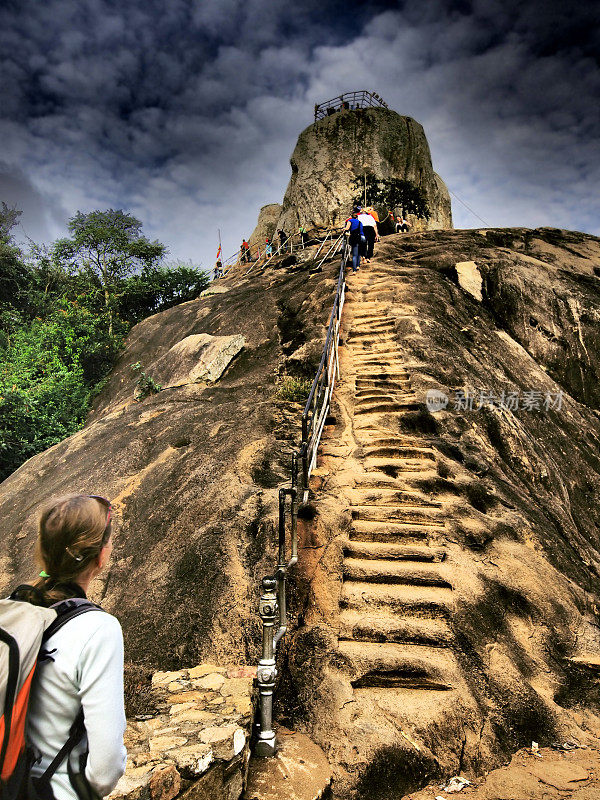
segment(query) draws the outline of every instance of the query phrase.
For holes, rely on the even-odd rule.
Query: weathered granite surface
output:
[[[434,172],[428,143],[423,127],[413,119],[384,108],[371,108],[358,112],[344,111],[322,119],[306,128],[300,135],[290,160],[292,173],[283,201],[283,208],[276,225],[290,233],[298,230],[300,223],[310,228],[342,224],[351,209],[352,199],[356,193],[353,181],[370,172],[380,179],[403,179],[420,186],[427,199],[431,214],[430,220],[420,220],[409,216],[414,230],[452,228],[452,219],[450,197],[443,180]]]
[[[262,250],[266,237],[273,239],[276,234],[277,224],[282,208],[279,203],[273,203],[262,206],[258,217],[257,224],[248,241],[251,247],[255,245],[260,245]]]
[[[216,337],[206,333],[201,333],[188,336],[174,344],[167,352],[151,365],[148,371],[154,379],[163,388],[172,388],[202,381],[214,382],[220,378],[233,359],[240,353],[245,343],[245,338],[241,335],[220,336]]]
[[[126,742],[128,754],[127,770],[110,796],[111,800],[172,800],[178,796],[193,800],[238,800],[244,788],[249,760],[249,743],[254,712],[252,688],[256,668],[247,666],[225,668],[209,664],[203,664],[193,668],[170,672],[156,672],[152,679],[152,691],[157,713],[139,715],[127,723]]]

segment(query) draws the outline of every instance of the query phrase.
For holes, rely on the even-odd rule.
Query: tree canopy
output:
[[[161,260],[167,248],[143,236],[139,220],[121,211],[97,211],[86,214],[77,213],[68,223],[71,236],[47,246],[32,244],[27,254],[15,244],[11,232],[21,213],[2,204],[0,211],[0,481],[21,465],[25,460],[76,432],[84,422],[93,398],[102,387],[119,354],[129,327],[146,317],[198,296],[210,282],[207,274],[190,263],[164,264]]]
[[[109,317],[109,328],[112,332],[114,307],[111,303],[111,291],[119,280],[143,268],[150,268],[158,263],[166,254],[166,247],[157,241],[151,242],[141,233],[142,223],[131,215],[119,210],[109,209],[105,211],[94,211],[87,213],[78,212],[69,220],[68,227],[72,237],[57,240],[53,247],[53,258],[63,263],[64,265],[98,280],[103,291],[105,304]]]

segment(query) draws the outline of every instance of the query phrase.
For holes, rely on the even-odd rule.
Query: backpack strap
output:
[[[69,737],[42,775],[36,778],[32,777],[31,782],[35,790],[37,796],[42,800],[54,800],[54,795],[50,783],[57,769],[60,765],[82,738],[85,733],[84,716],[83,710],[81,708],[70,729]]]
[[[0,641],[4,642],[9,648],[9,662],[7,683],[5,693],[5,700],[3,712],[4,718],[4,734],[0,754],[0,765],[4,765],[4,761],[8,747],[11,733],[13,708],[18,684],[20,661],[19,647],[15,638],[2,628],[0,628]]]
[[[42,645],[46,643],[53,635],[72,619],[82,614],[95,610],[104,611],[101,607],[84,598],[70,598],[54,604],[49,607],[56,611],[57,616],[45,631],[42,638]]]
[[[35,791],[40,800],[55,800],[50,783],[54,774],[63,761],[67,758],[73,749],[81,740],[85,734],[84,713],[81,707],[70,729],[68,738],[43,774],[36,778],[31,778]],[[42,646],[59,630],[71,620],[83,614],[94,610],[103,611],[101,607],[84,598],[70,598],[54,604],[50,607],[56,610],[57,616],[43,634],[42,641]],[[71,777],[72,769],[69,760],[67,764],[71,784],[76,788]]]

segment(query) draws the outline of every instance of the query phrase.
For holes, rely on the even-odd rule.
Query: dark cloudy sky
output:
[[[217,228],[221,228],[226,256],[252,231],[260,205],[281,200],[290,173],[288,160],[299,132],[312,122],[313,105],[347,90],[367,88],[379,92],[392,108],[424,124],[436,169],[451,190],[490,225],[550,225],[600,234],[600,69],[599,1],[411,0],[407,2],[312,0],[285,3],[273,0],[0,0],[1,107],[0,130],[0,199],[24,209],[20,234],[47,241],[64,233],[66,220],[77,210],[114,207],[131,211],[143,221],[145,232],[169,245],[172,256],[212,265],[216,248]],[[482,223],[453,196],[455,226],[476,227]]]

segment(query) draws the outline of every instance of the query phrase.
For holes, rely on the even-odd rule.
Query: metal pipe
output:
[[[263,625],[262,657],[259,662],[257,672],[257,679],[259,691],[260,715],[260,725],[255,752],[256,756],[273,756],[276,751],[276,736],[272,727],[273,709],[273,694],[277,673],[275,658],[273,630],[278,611],[278,604],[275,589],[277,582],[274,577],[265,577],[262,581],[263,592],[259,602],[259,612]]]
[[[278,567],[285,567],[286,559],[285,527],[285,505],[286,489],[279,489],[279,508],[278,531]]]

